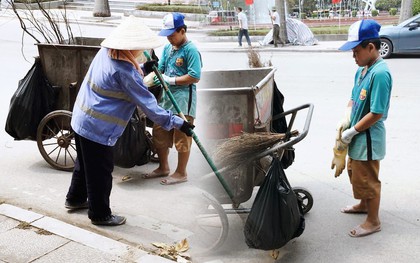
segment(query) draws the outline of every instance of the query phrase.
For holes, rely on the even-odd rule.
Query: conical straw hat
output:
[[[163,40],[164,39],[160,37],[141,21],[141,19],[131,16],[126,19],[115,29],[111,33],[101,44],[101,46],[114,49],[123,50],[143,50],[156,48],[164,44]]]

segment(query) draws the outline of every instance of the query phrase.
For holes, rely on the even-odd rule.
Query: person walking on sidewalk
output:
[[[159,33],[160,36],[166,36],[170,43],[164,47],[158,68],[169,88],[182,112],[184,113],[187,120],[192,126],[196,115],[196,83],[200,81],[202,63],[200,54],[196,47],[187,37],[187,27],[184,22],[184,16],[179,13],[172,13],[165,16],[163,20],[163,28]],[[172,130],[168,131],[158,123],[153,124],[153,141],[159,160],[159,167],[150,173],[143,176],[145,179],[168,176],[160,182],[165,185],[170,185],[185,182],[187,181],[187,166],[190,154],[192,143],[191,133],[189,136],[176,130]],[[178,154],[178,162],[175,172],[170,175],[170,170],[168,157],[170,149],[174,144]],[[175,114],[178,113],[168,95],[165,93],[160,102],[161,106]]]
[[[80,87],[74,107],[71,122],[71,126],[75,134],[77,156],[71,182],[66,198],[65,207],[69,209],[77,209],[88,208],[88,216],[92,224],[98,225],[113,226],[124,224],[126,220],[124,216],[113,215],[110,208],[110,195],[112,187],[112,174],[114,166],[113,154],[113,147],[123,132],[134,111],[138,107],[153,121],[168,130],[175,128],[188,133],[194,127],[179,117],[159,107],[154,96],[143,83],[143,75],[152,71],[156,61],[149,61],[140,66],[137,61],[143,57],[143,51],[161,46],[163,43],[159,37],[139,19],[132,16],[122,22],[101,44],[102,48],[98,51],[89,68],[85,78]]]
[[[240,47],[242,47],[242,39],[244,35],[246,39],[249,47],[251,46],[251,43],[248,31],[248,21],[245,13],[243,12],[241,7],[237,7],[238,13],[239,28],[238,41]]]
[[[379,179],[379,172],[380,162],[385,156],[386,141],[384,121],[387,119],[392,87],[392,78],[389,68],[379,54],[380,46],[379,31],[381,26],[374,20],[361,20],[351,25],[349,29],[348,41],[338,49],[345,51],[352,50],[355,61],[359,67],[355,75],[351,99],[348,104],[351,109],[350,121],[346,124],[349,128],[344,130],[341,135],[341,142],[348,146],[348,157],[347,169],[353,189],[354,199],[361,199],[358,204],[340,209],[344,213],[367,213],[367,217],[363,223],[353,228],[348,234],[352,237],[360,237],[375,233],[381,230],[381,223],[379,217],[379,211],[381,192],[381,183]]]
[[[280,37],[280,16],[278,12],[276,11],[276,7],[273,7],[272,9],[273,13],[270,15],[271,17],[272,22],[273,26],[273,39],[274,47],[278,47],[279,42],[280,43],[282,44],[283,42]]]

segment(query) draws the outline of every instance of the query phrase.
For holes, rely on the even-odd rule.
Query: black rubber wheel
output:
[[[296,195],[300,206],[301,206],[303,214],[305,214],[309,212],[313,206],[313,198],[309,191],[307,189],[300,187],[294,187],[293,190],[295,194]]]
[[[380,42],[381,40],[380,52],[380,56],[385,59],[390,57],[392,53],[393,47],[392,43],[389,40],[385,39],[381,39]]]
[[[57,110],[46,115],[41,121],[37,129],[37,143],[39,151],[46,162],[56,169],[67,171],[73,171],[75,160],[77,155],[74,137],[74,133],[70,125],[72,114],[70,111],[62,110]]]

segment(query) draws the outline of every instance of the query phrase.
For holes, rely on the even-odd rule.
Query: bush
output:
[[[237,36],[238,34],[238,28],[234,28],[232,29],[224,29],[212,31],[209,32],[208,35],[213,36]],[[249,35],[256,36],[265,36],[270,30],[271,29],[263,28],[258,28],[255,30],[250,29],[249,31]]]
[[[377,10],[372,10],[371,13],[373,17],[375,17],[379,15],[379,11]]]
[[[146,4],[142,5],[138,5],[136,8],[138,10],[161,12],[173,12],[186,13],[203,14],[207,14],[209,13],[209,9],[210,8],[201,6],[193,5],[171,4],[172,5],[160,4]]]
[[[15,0],[14,2],[16,3],[31,4],[41,3],[46,2],[50,2],[54,0]]]
[[[413,0],[413,15],[416,15],[420,13],[420,0]]]
[[[357,15],[357,10],[353,10],[352,13],[352,17],[356,17]]]
[[[392,16],[395,16],[397,13],[397,8],[390,8],[389,10],[389,14]]]

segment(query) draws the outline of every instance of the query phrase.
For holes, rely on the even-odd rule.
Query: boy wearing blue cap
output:
[[[200,54],[196,47],[186,36],[187,28],[184,22],[184,16],[179,13],[170,13],[164,17],[162,30],[159,33],[160,36],[166,36],[170,43],[165,46],[158,66],[159,71],[163,73],[162,77],[166,82],[178,105],[186,117],[190,124],[193,124],[196,113],[196,84],[200,80],[202,63]],[[186,168],[188,163],[192,142],[192,138],[175,130],[167,131],[159,125],[155,124],[153,127],[153,140],[159,159],[159,167],[152,172],[144,176],[144,178],[152,178],[168,176],[166,179],[161,180],[161,184],[166,185],[181,183],[187,181],[187,173]],[[168,160],[169,150],[174,144],[178,154],[178,162],[177,167],[174,173],[169,176],[170,170]],[[178,113],[169,98],[165,93],[160,102],[160,106],[176,114]]]
[[[348,107],[352,107],[348,121],[340,124],[338,137],[340,146],[335,148],[333,163],[339,169],[339,163],[344,151],[348,151],[347,169],[353,189],[354,199],[360,199],[360,203],[342,208],[341,213],[367,213],[366,220],[348,233],[352,237],[361,237],[381,231],[381,224],[379,218],[381,183],[378,177],[380,162],[384,157],[386,143],[384,122],[387,118],[392,88],[392,78],[388,67],[379,54],[380,46],[379,31],[381,26],[375,20],[362,20],[350,25],[348,37],[348,41],[339,49],[343,51],[352,50],[355,61],[359,67],[355,75],[354,84]],[[345,164],[344,160],[341,171],[336,171],[336,176],[340,175]]]

